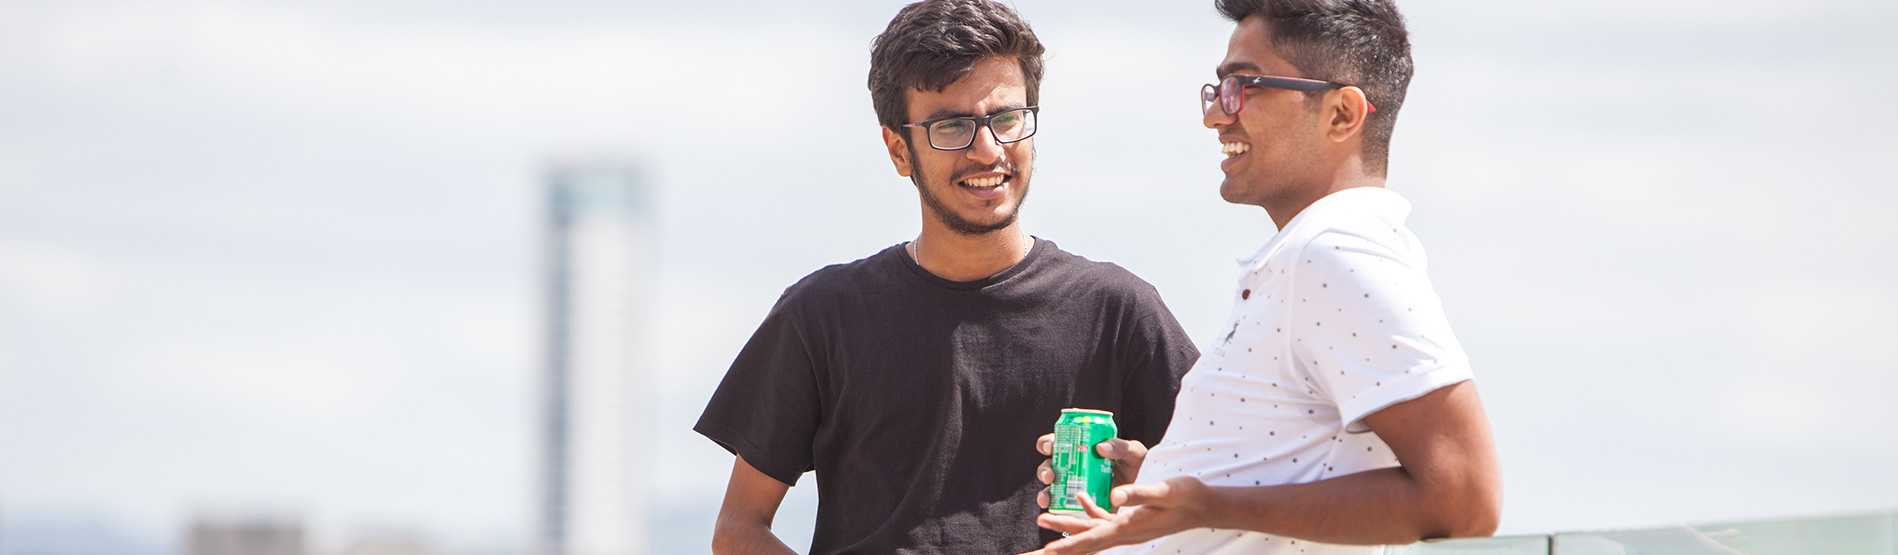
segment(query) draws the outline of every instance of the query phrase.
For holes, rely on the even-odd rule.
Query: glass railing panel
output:
[[[1672,527],[1629,531],[1556,534],[1552,540],[1553,555],[1681,555],[1898,555],[1898,543],[1894,542],[1895,515],[1871,516]]]
[[[1477,538],[1429,541],[1403,546],[1395,546],[1387,550],[1387,555],[1548,555],[1550,551],[1549,536],[1514,536],[1507,537]]]

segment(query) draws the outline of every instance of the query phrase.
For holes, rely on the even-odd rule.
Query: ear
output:
[[[1355,86],[1346,86],[1336,91],[1337,93],[1328,104],[1332,118],[1329,126],[1328,137],[1335,142],[1342,143],[1362,134],[1371,106],[1362,89]]]
[[[912,162],[909,158],[909,153],[905,138],[884,126],[879,126],[889,155],[897,173],[901,176],[908,177],[912,175]]]

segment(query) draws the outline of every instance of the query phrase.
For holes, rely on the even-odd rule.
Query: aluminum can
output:
[[[1052,465],[1054,480],[1050,485],[1050,499],[1049,512],[1085,516],[1085,511],[1076,494],[1085,492],[1103,509],[1112,511],[1109,495],[1112,485],[1113,460],[1100,456],[1095,448],[1097,444],[1117,437],[1117,429],[1111,411],[1069,408],[1063,410],[1055,425]]]

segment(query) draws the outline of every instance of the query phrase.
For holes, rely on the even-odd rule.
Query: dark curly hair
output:
[[[1027,104],[1036,105],[1043,69],[1041,57],[1045,49],[1027,23],[1011,8],[992,0],[926,0],[905,6],[873,42],[868,84],[879,123],[900,135],[907,118],[908,96],[904,93],[910,89],[941,91],[964,77],[983,59],[996,56],[1011,56],[1017,61],[1026,83]]]

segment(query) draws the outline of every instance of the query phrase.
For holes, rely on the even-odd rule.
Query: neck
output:
[[[912,246],[918,264],[933,275],[953,281],[974,281],[992,276],[1018,264],[1027,256],[1033,245],[1033,239],[1020,229],[1019,223],[982,235],[963,235],[953,231],[926,215],[922,232]]]
[[[1307,186],[1297,188],[1297,193],[1290,195],[1278,202],[1268,202],[1263,205],[1278,228],[1282,230],[1294,218],[1306,208],[1320,199],[1340,191],[1362,187],[1385,187],[1385,177],[1370,175],[1365,172],[1361,158],[1352,156],[1333,168],[1331,172],[1314,180]]]

